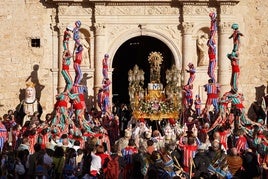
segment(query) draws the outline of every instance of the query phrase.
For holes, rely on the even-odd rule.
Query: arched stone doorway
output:
[[[116,52],[114,56],[112,66],[113,70],[112,77],[113,85],[112,89],[113,93],[113,102],[118,104],[124,103],[129,104],[128,85],[128,71],[133,68],[136,63],[145,73],[145,81],[144,88],[147,88],[147,84],[149,83],[150,77],[150,66],[148,61],[148,57],[151,52],[156,51],[162,53],[163,57],[163,62],[161,66],[161,83],[165,86],[166,82],[165,75],[166,70],[171,68],[172,65],[176,63],[173,55],[171,51],[167,45],[158,39],[153,37],[147,36],[137,36],[139,37],[134,37],[128,40],[122,44]]]

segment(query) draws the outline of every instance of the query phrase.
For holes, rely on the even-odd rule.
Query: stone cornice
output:
[[[74,5],[72,6],[79,5],[87,5],[91,4],[99,5],[122,6],[129,5],[127,6],[141,5],[139,6],[146,5],[152,5],[157,6],[166,5],[185,6],[189,5],[202,6],[213,6],[230,5],[234,6],[240,2],[240,0],[213,0],[215,1],[207,0],[146,0],[148,1],[140,0],[44,0],[46,4],[69,5]]]
[[[167,4],[169,5],[174,3],[174,1],[170,0],[151,0],[147,1],[131,0],[86,0],[88,1],[82,0],[45,0],[45,3],[52,4],[64,5],[87,4],[105,5],[116,5],[120,6],[125,5],[131,6],[132,5],[167,5]]]
[[[241,1],[239,0],[213,0],[215,1],[207,0],[177,0],[173,1],[176,2],[184,6],[185,5],[194,5],[198,6],[199,4],[199,6],[206,5],[214,6],[227,5],[235,5],[239,3]]]

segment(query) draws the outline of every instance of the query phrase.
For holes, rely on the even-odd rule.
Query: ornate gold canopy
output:
[[[171,118],[177,119],[179,118],[179,114],[181,97],[180,93],[181,89],[181,76],[179,70],[178,71],[174,65],[170,70],[166,70],[166,80],[167,84],[165,88],[163,86],[160,82],[160,71],[163,58],[161,52],[151,52],[148,58],[150,65],[150,83],[148,83],[148,88],[144,90],[144,73],[136,64],[133,69],[134,70],[129,70],[129,92],[131,107],[133,111],[133,115],[136,119],[147,118],[151,120],[159,120]]]

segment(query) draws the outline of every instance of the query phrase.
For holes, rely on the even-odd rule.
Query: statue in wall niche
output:
[[[38,118],[40,119],[41,114],[42,116],[42,107],[39,102],[36,96],[35,84],[31,82],[27,82],[26,84],[25,95],[25,99],[21,101],[20,105],[19,103],[18,111],[17,109],[19,119],[22,126],[28,121],[31,121],[31,117],[35,114],[33,113],[38,113]]]
[[[90,45],[89,38],[84,35],[86,34],[81,33],[81,37],[80,38],[82,46],[83,44],[84,50],[82,55],[83,57],[83,61],[82,65],[83,65],[87,66],[88,64],[91,69],[90,56]]]
[[[208,34],[204,33],[204,34],[199,35],[197,40],[198,56],[198,66],[204,66],[208,65],[208,58],[209,60],[208,53],[208,48],[207,44],[208,38]]]

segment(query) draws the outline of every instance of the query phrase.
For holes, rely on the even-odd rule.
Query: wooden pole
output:
[[[189,164],[190,162],[190,166],[189,175],[191,179],[192,173],[192,161],[190,157],[189,161],[190,159]]]

